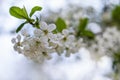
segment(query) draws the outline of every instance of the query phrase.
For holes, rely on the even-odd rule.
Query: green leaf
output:
[[[82,36],[81,35],[81,33],[82,35],[85,30],[87,26],[88,22],[88,18],[83,18],[79,20],[79,24],[78,24],[76,32],[78,33],[76,33],[76,37]]]
[[[27,11],[25,7],[22,8],[22,9],[25,17],[28,18],[29,18],[28,15]]]
[[[112,20],[119,25],[120,25],[120,6],[116,6],[112,11]]]
[[[27,23],[29,22],[25,22],[23,23],[16,29],[16,33],[18,33],[23,27],[26,23]]]
[[[83,18],[79,20],[78,31],[80,32],[84,31],[88,23],[88,18]]]
[[[42,9],[42,7],[36,6],[34,7],[33,7],[31,11],[29,16],[31,17],[36,11],[41,11]]]
[[[116,61],[120,62],[120,52],[116,52],[118,53],[114,53],[113,57]]]
[[[22,9],[16,6],[12,6],[14,7],[11,7],[9,11],[11,15],[17,18],[22,19],[28,19],[27,13],[25,8]]]
[[[93,32],[88,30],[85,30],[81,35],[85,37],[92,38],[96,37],[95,36]]]
[[[58,18],[55,23],[57,27],[56,28],[55,33],[57,31],[58,32],[62,32],[62,30],[67,28],[67,26],[65,22],[62,18]]]
[[[116,66],[120,64],[119,61],[120,63],[120,51],[117,52],[113,53],[112,59],[113,57],[113,62],[112,67],[115,72],[118,72],[119,67]]]
[[[40,22],[38,17],[36,17],[35,27],[39,29],[40,28],[39,23]]]

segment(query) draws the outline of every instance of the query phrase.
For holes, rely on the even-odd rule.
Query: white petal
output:
[[[57,47],[57,44],[53,43],[54,42],[49,42],[49,46],[53,48]]]
[[[41,22],[40,24],[40,28],[43,30],[47,30],[47,26],[48,26],[46,22]]]
[[[25,52],[26,51],[30,49],[30,46],[29,45],[25,45],[24,48]]]
[[[17,42],[13,47],[16,52],[18,49],[18,47]]]
[[[75,36],[73,35],[69,35],[67,38],[68,40],[73,41],[75,40]]]
[[[16,39],[14,37],[11,41],[13,44],[16,43]]]
[[[48,33],[48,38],[51,39],[56,38],[56,35],[52,33]]]
[[[56,49],[56,50],[59,56],[60,55],[63,53],[64,49],[63,47],[58,46]]]
[[[66,29],[65,28],[62,32],[63,35],[67,36],[69,33],[70,32]]]
[[[39,29],[35,29],[34,31],[34,35],[37,37],[39,37],[44,33]]]
[[[17,38],[19,43],[21,39],[21,37],[18,33]]]
[[[61,40],[64,36],[62,34],[58,33],[56,34],[58,39]]]
[[[50,32],[56,29],[56,25],[54,24],[49,24],[48,27],[48,31]]]
[[[28,30],[24,29],[23,29],[21,32],[22,35],[27,37],[31,35],[26,31]]]
[[[42,36],[41,38],[40,36],[40,41],[44,43],[48,42],[48,37],[46,36]]]

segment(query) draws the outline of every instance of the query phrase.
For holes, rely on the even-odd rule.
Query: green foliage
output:
[[[113,68],[116,73],[117,73],[119,68],[118,65],[120,65],[120,52],[116,52],[118,53],[114,53],[113,58]]]
[[[36,28],[40,28],[39,24],[39,20],[37,16],[36,18],[36,20],[35,24]]]
[[[118,25],[120,25],[120,5],[116,6],[112,11],[112,18],[113,22],[117,24]]]
[[[57,26],[55,31],[53,32],[62,32],[62,30],[67,28],[67,26],[65,22],[62,18],[58,18],[55,23],[56,25]]]
[[[16,29],[16,33],[18,33],[23,27],[26,23],[27,23],[29,22],[25,22],[23,23]]]
[[[36,6],[34,7],[33,7],[31,11],[29,16],[31,17],[36,11],[41,11],[42,9],[42,7]]]
[[[80,35],[83,35],[83,38],[85,36],[89,38],[94,38],[94,36],[95,36],[93,32],[88,30],[84,30],[86,31],[82,31],[84,32]]]
[[[32,25],[32,26],[36,28],[40,28],[39,25],[39,20],[36,16],[36,20],[31,18],[33,14],[37,11],[41,11],[43,9],[41,7],[37,6],[33,7],[31,11],[29,17],[25,7],[21,8],[20,8],[16,6],[12,6],[9,11],[11,15],[19,19],[23,19],[26,21],[20,25],[17,29],[16,32],[18,32],[22,29],[24,25],[28,23]]]
[[[21,8],[14,6],[12,7],[11,7],[9,11],[11,15],[17,18],[22,19],[28,19],[28,17],[25,7],[23,8]]]
[[[29,18],[28,15],[27,11],[25,7],[22,8],[25,18],[26,17],[27,20]]]
[[[79,20],[78,30],[81,31],[81,32],[85,30],[88,23],[88,18],[83,18]]]
[[[86,29],[88,22],[88,18],[83,18],[79,20],[79,25],[78,23],[77,30],[76,37],[81,37],[94,38],[94,36],[95,36],[93,32],[89,30],[86,30]]]

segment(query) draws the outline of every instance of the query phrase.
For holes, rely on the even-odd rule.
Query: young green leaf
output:
[[[88,18],[83,18],[79,20],[78,30],[82,32],[83,31],[84,31],[88,23]]]
[[[18,33],[23,27],[26,23],[27,23],[29,22],[25,22],[23,23],[16,29],[16,33]]]
[[[116,24],[120,25],[120,5],[118,6],[116,6],[115,9],[112,10],[112,18],[113,22],[118,23]]]
[[[55,31],[62,32],[62,30],[67,28],[67,26],[65,22],[62,18],[58,18],[55,23],[56,25],[57,26]]]
[[[28,18],[29,18],[28,15],[27,11],[25,7],[22,8],[22,9],[25,17]]]
[[[42,9],[42,7],[36,6],[34,7],[33,7],[31,11],[29,16],[31,17],[36,11],[41,11]]]
[[[86,30],[82,33],[82,37],[83,36],[90,38],[94,38],[95,36],[93,32],[88,30]]]
[[[40,22],[38,17],[36,17],[35,27],[39,29],[40,28],[39,23]]]
[[[22,19],[28,19],[28,16],[27,18],[25,10],[22,9],[16,6],[12,6],[14,7],[11,7],[9,11],[11,15],[17,18]]]
[[[76,32],[78,33],[76,33],[76,37],[82,36],[81,35],[81,33],[82,35],[85,30],[87,26],[88,22],[88,18],[83,18],[79,20],[79,24],[78,24]]]

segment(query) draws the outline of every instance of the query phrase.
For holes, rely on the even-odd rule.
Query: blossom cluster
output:
[[[81,40],[77,41],[74,34],[73,35],[74,31],[71,29],[63,29],[61,33],[54,33],[55,28],[56,30],[56,25],[54,24],[49,24],[49,25],[45,22],[40,22],[40,28],[36,28],[33,30],[33,34],[28,33],[25,29],[21,31],[21,34],[18,34],[17,37],[12,39],[12,43],[14,44],[14,50],[24,55],[30,59],[34,60],[32,61],[40,62],[40,63],[44,61],[45,59],[49,59],[53,58],[51,56],[52,53],[58,53],[56,54],[61,55],[63,53],[65,53],[65,56],[68,57],[69,57],[71,53],[73,53],[77,52],[80,46],[78,43],[79,42],[81,42]]]

